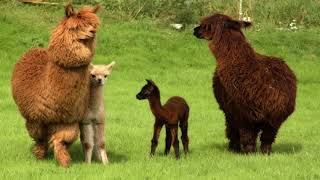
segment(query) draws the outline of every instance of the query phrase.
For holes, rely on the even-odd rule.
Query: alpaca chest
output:
[[[89,95],[89,85],[88,72],[85,70],[66,70],[53,67],[47,72],[49,72],[46,79],[43,83],[43,92],[39,96],[37,103],[43,108],[41,111],[44,117],[52,117],[52,119],[58,119],[64,122],[69,122],[78,121],[86,116],[85,115],[86,109],[88,105]]]

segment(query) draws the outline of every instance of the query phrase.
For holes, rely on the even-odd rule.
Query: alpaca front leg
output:
[[[80,124],[80,134],[81,142],[85,158],[85,162],[90,164],[91,163],[93,147],[94,147],[94,131],[91,123],[86,123],[88,124]]]
[[[228,150],[231,152],[240,153],[241,151],[240,137],[239,132],[239,128],[235,127],[234,122],[235,124],[235,121],[231,116],[226,114],[226,128],[225,130],[226,136],[229,140]]]
[[[151,150],[150,154],[152,157],[155,153],[156,148],[158,144],[158,141],[162,126],[164,125],[162,124],[160,124],[156,122],[154,125],[154,133],[153,137],[151,141]]]
[[[172,142],[171,131],[170,133],[170,128],[167,128],[166,126],[166,137],[165,142],[166,140],[165,149],[165,153],[163,154],[167,155],[170,151],[171,146]]]
[[[94,129],[95,149],[96,158],[100,160],[101,160],[104,165],[109,163],[107,154],[105,148],[105,140],[104,127],[104,123],[97,123],[94,125]]]

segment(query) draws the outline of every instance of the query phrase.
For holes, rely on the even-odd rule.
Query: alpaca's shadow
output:
[[[82,146],[80,144],[76,143],[77,144],[73,144],[70,149],[70,154],[72,159],[72,163],[79,164],[85,163],[84,162],[84,155],[82,150]],[[109,151],[107,152],[109,163],[123,163],[127,161],[129,161],[128,160],[127,156],[113,152],[114,151]],[[54,155],[52,151],[53,150],[50,150],[46,158],[48,160],[54,159]],[[101,163],[96,160],[95,159],[93,154],[92,160],[93,158],[93,163]]]
[[[72,159],[73,162],[76,163],[84,163],[84,156],[81,144],[77,143],[75,145],[74,143],[70,149],[70,152]],[[128,161],[128,157],[124,155],[116,153],[112,151],[108,151],[107,149],[107,152],[109,163],[123,163]],[[93,162],[95,162],[100,163],[96,160],[95,159],[93,154],[92,160],[93,158]]]
[[[293,154],[297,153],[301,151],[303,147],[301,144],[297,143],[277,143],[272,146],[272,151],[273,153],[284,154]],[[214,148],[220,151],[224,152],[228,152],[228,147],[227,143],[214,143],[211,145],[207,146],[207,148]],[[259,150],[260,144],[257,144],[257,148],[258,152],[260,152]]]

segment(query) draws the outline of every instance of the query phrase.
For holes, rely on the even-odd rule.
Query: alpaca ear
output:
[[[113,66],[115,65],[115,61],[112,61],[110,64],[106,65],[108,70],[112,70]]]
[[[238,30],[241,28],[241,23],[238,21],[232,20],[228,20],[224,22],[224,28],[226,28]]]
[[[242,29],[243,28],[251,27],[252,25],[252,23],[248,21],[240,21]]]
[[[151,85],[155,85],[155,83],[151,80],[146,79],[147,83]]]
[[[92,12],[96,14],[101,8],[101,6],[99,4],[95,6],[92,10]]]
[[[70,17],[74,15],[75,13],[75,12],[71,3],[70,3],[66,5],[65,8],[65,15],[66,17]]]

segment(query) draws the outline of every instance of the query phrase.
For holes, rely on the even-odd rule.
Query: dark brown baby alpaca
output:
[[[158,144],[158,140],[162,126],[165,125],[166,127],[166,137],[165,154],[166,156],[169,152],[172,144],[175,151],[175,156],[178,160],[180,156],[179,153],[178,126],[179,123],[182,134],[181,138],[183,145],[185,154],[189,153],[188,143],[189,145],[188,130],[188,125],[189,107],[186,101],[182,97],[176,96],[171,97],[162,107],[160,97],[160,92],[158,88],[152,80],[145,80],[148,82],[136,96],[138,100],[148,99],[151,110],[155,117],[154,132],[153,139],[152,137],[151,151],[150,155],[155,155],[155,150]]]
[[[241,28],[251,26],[251,23],[242,21],[236,21],[225,15],[221,14],[214,14],[214,15],[204,18],[199,26],[194,29],[194,34],[197,38],[209,40],[209,47],[216,59],[217,64],[213,79],[213,84],[214,94],[217,101],[226,118],[226,135],[229,140],[229,150],[237,152],[241,152],[241,144],[245,153],[256,152],[256,138],[261,131],[261,149],[262,153],[270,154],[272,149],[272,144],[281,125],[295,109],[296,87],[296,78],[293,72],[285,63],[282,59],[275,57],[261,55],[255,52],[242,33]]]

